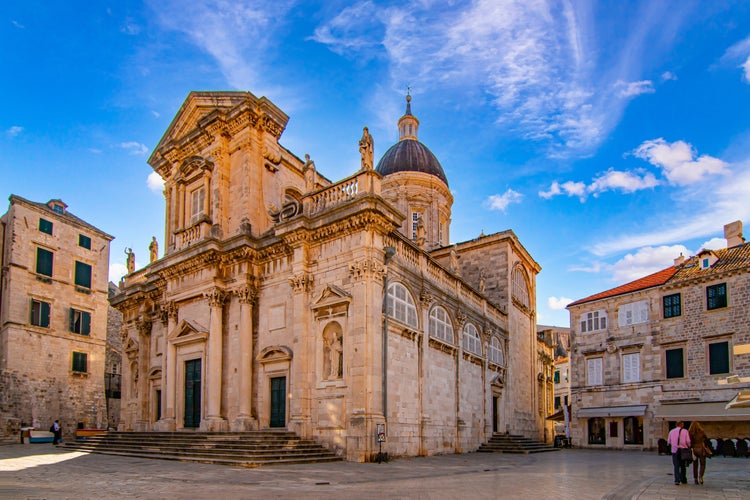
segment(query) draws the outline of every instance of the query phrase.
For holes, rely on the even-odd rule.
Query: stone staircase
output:
[[[343,459],[311,440],[302,439],[292,432],[284,431],[263,430],[257,431],[225,433],[191,432],[111,432],[74,441],[65,441],[61,447],[68,449],[96,453],[127,456],[251,467],[260,465],[312,463],[338,461]]]
[[[519,435],[515,435],[495,433],[488,442],[481,445],[477,452],[498,453],[514,453],[523,454],[556,451],[560,449],[547,444]]]

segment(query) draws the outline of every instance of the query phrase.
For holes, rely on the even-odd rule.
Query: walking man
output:
[[[671,430],[668,436],[667,442],[671,449],[674,472],[674,477],[675,485],[683,484],[687,484],[686,465],[680,454],[680,449],[685,447],[689,449],[691,445],[689,433],[684,427],[684,421],[678,421],[675,428]]]

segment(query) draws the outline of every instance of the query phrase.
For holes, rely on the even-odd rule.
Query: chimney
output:
[[[679,257],[674,259],[674,267],[678,267],[683,264],[683,263],[685,260],[685,258],[683,254],[681,252]]]
[[[727,241],[727,248],[731,248],[745,243],[745,239],[742,234],[742,221],[738,220],[737,221],[724,225],[724,236]]]

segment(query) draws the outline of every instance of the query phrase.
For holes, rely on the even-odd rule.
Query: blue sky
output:
[[[310,153],[320,171],[330,179],[344,178],[359,168],[358,140],[365,124],[374,136],[376,161],[397,138],[396,121],[403,113],[406,88],[411,86],[413,112],[420,120],[420,138],[440,159],[455,198],[451,230],[452,243],[511,228],[543,269],[538,278],[538,322],[568,326],[565,303],[618,285],[670,265],[676,256],[722,246],[723,224],[739,219],[750,225],[750,3],[738,1],[429,1],[202,1],[44,1],[6,2],[0,10],[0,90],[4,98],[0,119],[0,197],[5,200],[13,193],[38,202],[61,197],[73,213],[116,237],[111,246],[111,279],[117,281],[124,270],[124,249],[133,247],[138,267],[147,263],[151,235],[164,242],[164,205],[160,188],[146,160],[190,90],[247,90],[270,99],[291,117],[281,143],[300,157]]]

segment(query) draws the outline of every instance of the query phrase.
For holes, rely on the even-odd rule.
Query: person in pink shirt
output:
[[[687,484],[686,467],[686,463],[681,459],[679,449],[684,448],[690,448],[691,444],[689,433],[684,427],[684,421],[678,421],[675,428],[670,431],[668,436],[667,443],[671,448],[672,457],[674,472],[674,477],[675,485],[683,484]]]

